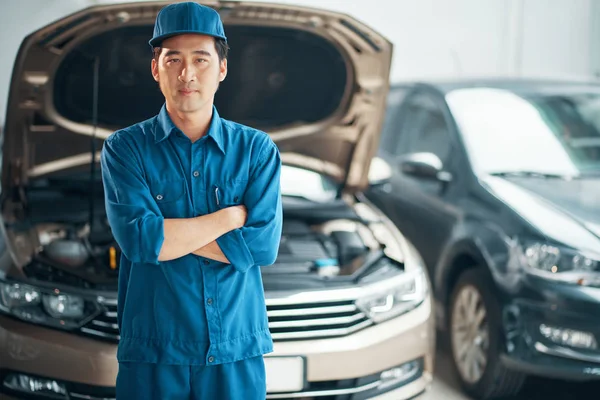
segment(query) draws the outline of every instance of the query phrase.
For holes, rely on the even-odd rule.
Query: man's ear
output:
[[[225,78],[227,75],[227,59],[224,59],[220,61],[220,67],[219,78],[219,82],[222,82]]]
[[[152,75],[155,81],[158,82],[159,82],[158,65],[156,58],[153,58],[151,62],[151,69]]]

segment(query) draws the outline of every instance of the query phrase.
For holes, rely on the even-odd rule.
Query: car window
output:
[[[409,89],[408,87],[396,87],[391,89],[387,99],[386,108],[386,112],[382,130],[379,149],[379,153],[385,157],[387,155],[393,155],[400,139],[400,131],[398,128],[401,121],[401,109],[402,103]]]
[[[600,92],[581,93],[556,93],[520,94],[505,90],[486,88],[456,90],[446,96],[463,138],[472,164],[477,171],[485,173],[529,172],[558,175],[577,175],[589,173],[598,173],[600,169]]]
[[[430,152],[435,154],[443,161],[447,161],[450,150],[450,138],[446,123],[441,109],[434,101],[431,96],[424,94],[416,96],[413,100],[415,106],[419,111],[419,116],[412,130],[408,147],[407,152],[411,153],[420,152]]]
[[[397,150],[399,154],[403,154],[419,152],[430,152],[436,154],[443,162],[448,160],[451,147],[451,140],[447,123],[441,108],[430,95],[423,93],[415,95],[409,102],[406,112],[405,119],[401,127],[403,135],[406,135],[406,140],[402,142]]]
[[[282,164],[280,182],[282,195],[287,196],[302,197],[317,202],[326,202],[334,200],[337,194],[337,185],[330,179],[326,176],[316,172],[302,168]]]

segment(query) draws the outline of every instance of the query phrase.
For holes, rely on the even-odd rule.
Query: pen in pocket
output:
[[[220,204],[219,197],[219,189],[217,186],[215,189],[215,197],[217,206],[221,205]]]

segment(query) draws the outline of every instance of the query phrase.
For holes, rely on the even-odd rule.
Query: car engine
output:
[[[369,260],[381,259],[383,246],[375,237],[367,221],[363,220],[347,203],[340,200],[321,204],[293,198],[284,198],[284,222],[278,256],[274,265],[262,268],[265,282],[276,282],[275,286],[283,288],[281,281],[298,283],[302,281],[312,287],[326,282],[343,281],[344,277],[350,277],[369,267]],[[57,218],[58,213],[45,213],[43,218],[34,219],[33,228],[8,229],[14,243],[33,243],[26,252],[21,250],[23,271],[29,277],[42,281],[79,287],[112,290],[116,289],[121,252],[111,233],[110,228],[104,214],[97,213],[92,229],[87,218],[73,218],[78,213],[71,213],[69,218]]]

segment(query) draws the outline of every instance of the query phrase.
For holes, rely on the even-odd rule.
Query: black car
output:
[[[476,398],[489,399],[518,393],[527,375],[580,380],[600,379],[600,153],[600,83],[505,79],[500,80],[402,84],[395,85],[390,92],[379,156],[391,170],[391,178],[373,185],[367,196],[392,219],[416,246],[423,256],[433,282],[438,327],[449,340],[453,363],[464,389]]]

